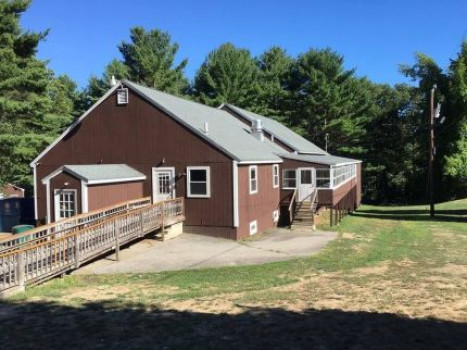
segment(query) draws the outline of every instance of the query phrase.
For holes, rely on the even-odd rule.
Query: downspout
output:
[[[33,170],[33,175],[34,197],[34,217],[37,224],[38,218],[38,210],[37,191],[37,173],[36,169],[37,165],[35,162],[32,166]]]
[[[81,209],[82,213],[87,213],[88,211],[88,187],[86,183],[82,180],[81,181]]]
[[[233,226],[238,228],[239,224],[239,207],[238,193],[239,195],[238,188],[238,162],[236,161],[232,161],[232,170],[233,192]]]

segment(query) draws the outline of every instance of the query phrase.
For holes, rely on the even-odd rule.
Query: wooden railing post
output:
[[[77,233],[74,238],[75,254],[75,268],[79,268],[80,264],[80,244],[79,233]]]
[[[120,219],[118,218],[114,221],[115,239],[115,250],[116,260],[119,261],[120,242],[119,238],[120,232]]]
[[[143,236],[144,231],[143,224],[143,212],[144,211],[140,210],[139,215],[140,215],[139,219],[140,223],[140,235],[138,236]]]
[[[17,272],[18,284],[21,289],[24,289],[25,287],[26,271],[27,263],[25,263],[25,259],[26,253],[24,251],[20,251],[17,255]]]
[[[165,201],[163,201],[161,206],[162,208],[162,214],[161,218],[162,222],[161,221],[162,233],[162,241],[166,240],[165,239]]]

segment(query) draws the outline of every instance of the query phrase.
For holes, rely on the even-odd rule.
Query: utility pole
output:
[[[434,140],[434,122],[435,114],[434,103],[435,91],[438,85],[434,84],[431,90],[430,103],[430,119],[429,152],[429,189],[430,211],[430,216],[433,217],[435,216],[434,191],[434,170],[433,172],[434,164],[435,151]]]
[[[326,133],[325,136],[325,150],[327,153],[329,138],[329,133]],[[327,119],[325,119],[325,123],[324,130],[328,129],[327,128]]]

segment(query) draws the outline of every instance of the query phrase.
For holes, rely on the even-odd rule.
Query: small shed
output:
[[[11,184],[7,184],[1,188],[0,193],[0,199],[3,198],[24,198],[25,194],[25,190],[22,188],[10,183]]]
[[[47,222],[57,221],[77,214],[84,213],[102,208],[125,201],[141,198],[143,197],[143,181],[147,179],[144,174],[125,164],[88,164],[84,165],[64,165],[42,179],[42,183],[46,185],[47,189]]]

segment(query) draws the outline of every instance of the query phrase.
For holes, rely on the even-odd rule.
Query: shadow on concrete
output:
[[[0,305],[0,344],[3,349],[199,349],[418,349],[465,349],[467,329],[467,324],[433,319],[412,319],[388,313],[358,312],[347,312],[339,310],[320,310],[310,309],[303,312],[293,312],[280,309],[246,308],[244,312],[237,314],[217,314],[170,310],[148,309],[142,305],[120,305],[114,301],[85,304],[75,308],[51,303],[17,303],[3,301]]]

